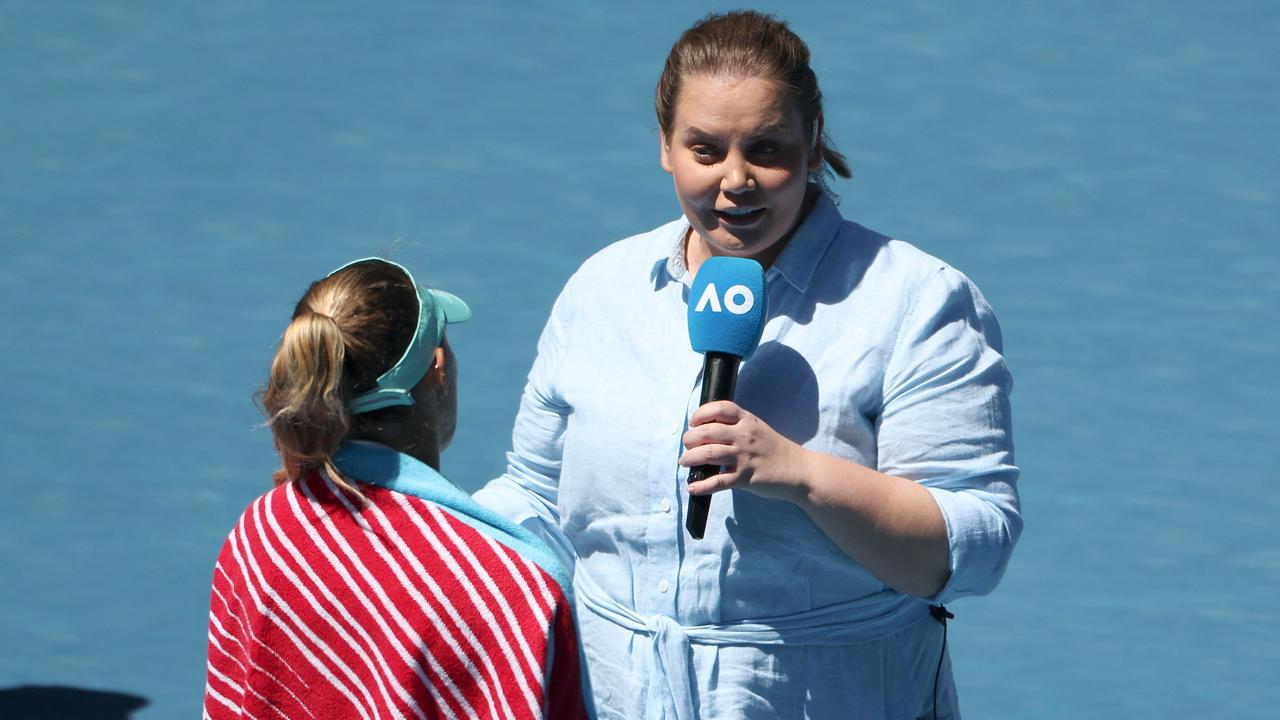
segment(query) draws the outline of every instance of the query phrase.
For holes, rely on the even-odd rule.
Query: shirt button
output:
[[[670,588],[670,582],[664,578],[659,581],[658,586],[660,593],[667,593]]]
[[[667,513],[671,512],[672,505],[671,501],[667,498],[663,498],[660,503],[660,505],[662,512]]]

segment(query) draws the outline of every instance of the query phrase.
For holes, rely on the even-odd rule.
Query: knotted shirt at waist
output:
[[[823,646],[850,645],[879,639],[908,627],[928,613],[927,603],[895,593],[891,597],[875,596],[787,615],[722,623],[685,626],[667,615],[643,615],[617,602],[594,582],[580,563],[575,572],[574,585],[579,607],[622,628],[649,638],[652,646],[647,662],[646,716],[691,720],[697,717],[693,699],[696,693],[691,665],[691,645],[810,645]]]

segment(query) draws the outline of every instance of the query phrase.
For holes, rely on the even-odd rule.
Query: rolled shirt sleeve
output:
[[[919,288],[902,325],[884,377],[884,403],[877,434],[879,471],[917,481],[930,490],[945,520],[949,545],[950,579],[931,602],[940,603],[969,595],[982,595],[992,590],[1001,578],[1023,525],[1016,486],[1020,470],[1014,465],[1010,404],[1011,378],[1002,355],[1001,333],[993,312],[977,288],[962,273],[944,265]]]

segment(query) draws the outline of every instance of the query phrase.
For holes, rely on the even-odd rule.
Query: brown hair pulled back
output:
[[[273,477],[277,484],[297,479],[308,470],[323,467],[338,485],[355,492],[333,464],[333,454],[359,424],[347,406],[352,397],[375,387],[377,378],[391,368],[408,346],[416,329],[419,311],[416,290],[404,272],[386,262],[372,261],[351,266],[312,284],[297,304],[271,365],[268,384],[259,396],[284,467]],[[390,408],[361,417],[393,412],[403,408]]]
[[[674,123],[676,106],[683,81],[691,76],[724,74],[767,79],[787,88],[796,102],[807,134],[811,133],[822,111],[822,97],[815,74],[810,67],[810,52],[805,42],[792,32],[785,22],[773,16],[745,10],[706,16],[683,33],[669,52],[655,95],[655,107],[660,127],[665,135],[670,136]],[[817,143],[821,154],[823,171],[847,178],[852,177],[846,158],[835,149],[824,129]]]

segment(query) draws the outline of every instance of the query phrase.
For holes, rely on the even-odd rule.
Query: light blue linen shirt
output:
[[[797,506],[736,490],[714,494],[704,540],[692,540],[683,528],[687,471],[677,464],[688,419],[700,403],[702,356],[691,350],[685,327],[689,284],[683,253],[685,218],[614,244],[590,258],[566,284],[545,327],[517,416],[507,472],[477,493],[475,499],[546,537],[573,569],[583,643],[599,717],[651,718],[918,717],[931,709],[943,629],[927,614],[927,605],[990,591],[1000,579],[1021,529],[1008,398],[1011,385],[994,314],[975,286],[961,273],[915,248],[843,220],[831,200],[821,197],[766,275],[769,315],[758,351],[740,367],[735,400],[783,435],[806,447],[917,481],[929,489],[945,517],[950,547],[950,579],[936,598],[920,599],[892,590],[837,548]],[[957,717],[948,663],[943,668],[938,717]]]

